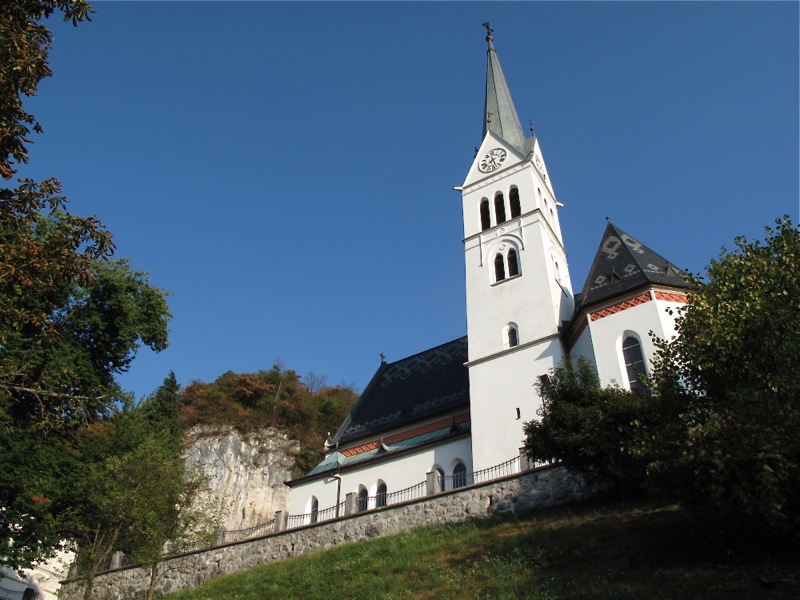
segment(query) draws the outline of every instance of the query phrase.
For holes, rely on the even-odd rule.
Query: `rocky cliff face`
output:
[[[290,479],[295,454],[299,447],[298,443],[276,429],[269,429],[243,434],[232,428],[197,426],[188,431],[191,445],[187,451],[187,466],[202,465],[210,479],[210,485],[221,501],[222,518],[219,525],[226,530],[244,529],[264,523],[272,519],[276,511],[288,510],[290,490],[283,482]]]

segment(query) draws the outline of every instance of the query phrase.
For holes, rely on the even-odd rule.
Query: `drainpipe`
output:
[[[341,482],[342,479],[338,473],[331,476],[337,480],[337,495],[335,511],[335,517],[337,518],[339,517],[340,507]]]

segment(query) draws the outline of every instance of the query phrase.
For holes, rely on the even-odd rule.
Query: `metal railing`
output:
[[[218,538],[218,545],[225,544],[263,536],[273,532],[275,525],[275,518],[270,521],[247,528],[238,530],[222,530]]]
[[[0,586],[0,600],[43,600],[42,596],[30,588],[26,590],[11,590],[1,585]]]
[[[370,496],[355,496],[348,512],[348,501],[324,509],[296,515],[285,515],[283,526],[274,519],[245,529],[235,530],[221,530],[216,545],[238,542],[263,536],[279,531],[283,531],[355,514],[359,514],[430,496],[427,480],[398,491]],[[453,490],[468,486],[487,482],[519,473],[525,469],[537,468],[550,465],[549,462],[522,463],[518,456],[503,463],[474,472],[462,472],[447,476],[438,476],[438,488],[434,494]],[[134,565],[133,561],[128,557],[119,553],[112,557],[106,569],[98,569],[98,572]],[[0,600],[6,600],[3,596],[4,590],[0,586]],[[8,596],[12,600],[17,600],[17,596]]]

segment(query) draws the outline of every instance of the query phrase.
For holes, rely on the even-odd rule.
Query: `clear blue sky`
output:
[[[492,22],[498,54],[523,124],[533,119],[562,209],[560,215],[574,289],[579,292],[605,226],[605,217],[682,268],[698,272],[736,236],[763,237],[763,228],[785,213],[798,220],[798,4],[794,2],[440,3],[97,2],[95,20],[76,29],[53,21],[56,37],[50,60],[55,74],[28,105],[44,126],[20,175],[60,178],[75,214],[98,216],[115,235],[119,257],[131,257],[136,268],[150,272],[151,283],[171,291],[171,345],[159,355],[144,351],[121,381],[139,397],[152,392],[171,369],[182,383],[213,380],[225,371],[248,372],[271,368],[276,359],[302,375],[310,371],[363,389],[378,366],[382,351],[390,362],[466,334],[460,195],[451,188],[462,183],[480,141],[485,75],[484,20]]]

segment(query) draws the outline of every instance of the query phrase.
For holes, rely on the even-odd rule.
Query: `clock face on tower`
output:
[[[479,170],[486,173],[496,170],[505,161],[507,154],[505,150],[501,148],[495,148],[482,158],[479,164]]]

